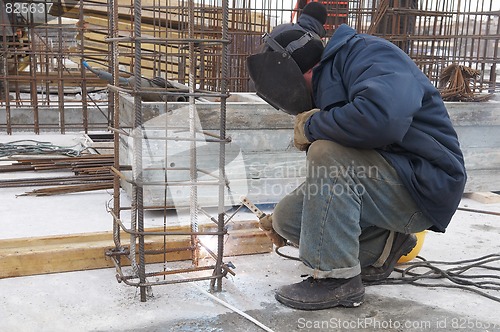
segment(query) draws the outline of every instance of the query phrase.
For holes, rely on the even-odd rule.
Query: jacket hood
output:
[[[297,22],[300,26],[304,28],[305,30],[314,32],[315,33],[321,38],[325,37],[326,33],[326,32],[322,24],[315,18],[309,15],[305,14],[301,14]]]
[[[353,37],[358,33],[352,28],[345,24],[341,24],[336,30],[330,41],[327,45],[324,52],[322,57],[322,61],[326,60],[335,55],[339,49],[343,46]]]

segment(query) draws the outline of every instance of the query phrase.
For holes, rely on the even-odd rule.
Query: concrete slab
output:
[[[137,331],[260,331],[265,330],[207,295],[208,282],[185,283],[153,287],[153,296],[141,304],[138,289],[116,282],[114,269],[94,270],[4,279],[0,279],[0,313],[1,331]],[[366,287],[366,302],[357,309],[339,308],[311,312],[288,309],[274,300],[274,290],[280,286],[300,281],[305,270],[301,263],[271,253],[225,258],[236,266],[236,276],[224,280],[222,292],[213,295],[249,315],[273,331],[451,331],[500,331],[500,303],[471,292],[457,289],[420,287],[408,285],[383,285]],[[27,188],[0,189],[0,214],[1,238],[7,238],[103,230],[111,230],[111,217],[105,212],[105,204],[112,197],[106,192],[95,192],[53,197],[14,197]],[[500,254],[500,216],[458,210],[446,234],[428,233],[420,255],[430,260],[453,261],[475,258],[493,253]],[[460,207],[489,211],[500,212],[500,204],[484,204],[464,197]],[[500,291],[489,291],[489,294],[500,297]],[[0,136],[3,142],[16,138]],[[289,247],[289,254],[295,254],[294,249]],[[486,273],[499,275],[499,271]]]

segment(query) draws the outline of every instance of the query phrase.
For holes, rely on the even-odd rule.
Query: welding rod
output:
[[[195,287],[199,289],[203,294],[207,296],[226,307],[245,318],[252,322],[261,328],[265,331],[271,332],[275,332],[274,331],[257,320],[249,315],[228,303],[207,292],[198,285],[195,284]]]

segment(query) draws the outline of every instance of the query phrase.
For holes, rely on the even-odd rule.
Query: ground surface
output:
[[[140,302],[138,289],[117,282],[114,269],[95,270],[0,279],[0,330],[9,332],[26,331],[246,331],[263,331],[255,323],[217,302],[207,294],[208,282],[185,283],[153,287],[153,296],[146,302]],[[457,289],[420,287],[408,285],[384,285],[366,287],[366,301],[357,309],[338,308],[311,312],[292,310],[274,301],[274,292],[277,287],[299,281],[304,269],[300,263],[270,253],[257,255],[229,257],[225,260],[234,263],[236,275],[224,280],[222,292],[213,295],[249,315],[273,331],[500,331],[500,303],[471,292]],[[112,194],[106,191],[51,197],[15,197],[30,188],[0,189],[0,238],[11,238],[111,230],[111,218],[104,208]],[[428,233],[420,255],[430,260],[449,261],[463,260],[500,252],[500,216],[458,210],[446,234]],[[485,204],[464,197],[461,207],[500,212],[500,203]],[[3,142],[13,140],[17,136],[1,137]],[[489,294],[500,297],[499,291],[490,291]],[[289,254],[297,254],[291,248]],[[3,174],[1,178],[12,176]]]

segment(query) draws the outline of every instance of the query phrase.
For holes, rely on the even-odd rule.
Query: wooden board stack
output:
[[[176,78],[180,81],[186,80],[192,60],[189,58],[188,45],[185,40],[189,37],[189,23],[188,7],[176,0],[171,0],[161,5],[155,0],[142,0],[141,30],[142,38],[150,38],[150,42],[142,42],[141,47],[141,61],[142,75],[148,77],[163,76],[169,78]],[[110,43],[106,40],[109,36],[110,10],[106,0],[85,1],[83,8],[66,1],[59,5],[54,4],[49,12],[53,15],[57,15],[77,20],[76,26],[82,30],[83,38],[79,37],[83,45],[77,47],[79,52],[83,48],[83,55],[88,62],[94,62],[96,66],[105,68],[109,58],[109,49]],[[232,40],[242,36],[255,35],[257,40],[268,27],[268,22],[263,14],[245,8],[231,8],[229,14],[229,32]],[[212,40],[216,41],[222,39],[222,7],[218,6],[194,4],[194,39]],[[205,77],[217,77],[220,69],[220,61],[216,61],[221,57],[220,43],[205,43],[202,49],[197,49],[197,68],[200,68],[199,73]],[[125,39],[132,37],[134,29],[133,14],[133,1],[127,0],[118,0],[118,30],[116,35]],[[120,42],[118,48],[120,65],[127,71],[132,71],[134,58],[134,43],[130,40]],[[236,40],[235,45],[239,44]]]

